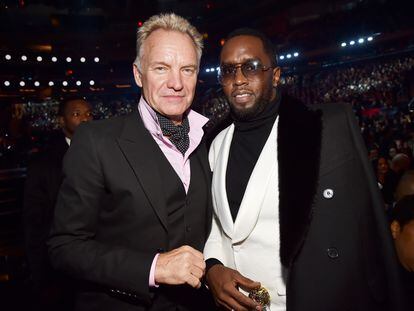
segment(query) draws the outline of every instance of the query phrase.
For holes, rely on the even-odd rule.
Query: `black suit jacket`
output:
[[[64,159],[64,180],[59,194],[49,246],[51,260],[55,267],[81,280],[80,292],[77,298],[77,310],[158,310],[153,298],[168,288],[150,289],[148,284],[151,264],[156,253],[168,249],[169,233],[166,204],[163,193],[160,187],[162,175],[155,160],[154,154],[161,152],[158,146],[146,129],[137,111],[129,116],[82,124],[77,130],[69,150]],[[191,163],[198,161],[201,166],[209,188],[210,171],[208,166],[206,149],[202,143],[191,156]],[[211,202],[208,202],[208,210],[200,216],[205,218],[206,226],[211,222]],[[203,245],[190,245],[202,251]],[[189,299],[198,294],[195,290]]]
[[[60,132],[50,143],[48,147],[33,159],[29,165],[27,178],[25,183],[24,200],[23,217],[25,237],[25,250],[31,272],[32,278],[36,285],[41,286],[46,285],[55,279],[56,275],[52,270],[48,259],[46,242],[49,235],[55,207],[57,196],[62,180],[62,164],[63,158],[68,148],[64,135]]]

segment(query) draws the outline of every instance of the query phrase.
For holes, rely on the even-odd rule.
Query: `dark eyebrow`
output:
[[[257,58],[249,58],[245,59],[241,62],[237,63],[229,62],[223,62],[219,65],[224,66],[229,66],[241,64],[248,62],[254,61],[258,61],[261,62],[261,60]]]

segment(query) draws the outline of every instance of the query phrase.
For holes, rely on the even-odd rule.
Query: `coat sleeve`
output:
[[[143,253],[132,249],[120,247],[96,239],[97,230],[104,230],[105,228],[99,228],[100,203],[105,199],[106,191],[104,169],[101,164],[100,157],[102,153],[98,152],[99,137],[94,137],[91,126],[81,125],[77,130],[70,147],[64,158],[63,169],[64,179],[58,196],[51,233],[48,243],[51,262],[55,268],[62,271],[75,278],[88,281],[101,286],[116,295],[121,294],[141,300],[148,303],[151,297],[149,290],[149,273],[151,264],[155,254]]]
[[[367,178],[368,185],[371,196],[372,202],[373,213],[377,227],[377,232],[381,246],[381,253],[387,278],[388,290],[390,301],[390,305],[393,311],[400,310],[405,310],[405,303],[403,295],[404,291],[402,287],[399,271],[398,261],[392,239],[391,234],[384,210],[384,206],[371,165],[369,163],[366,148],[356,119],[350,105],[344,105],[348,121],[350,125],[352,137],[354,141],[359,157],[361,160],[365,175]]]
[[[46,222],[49,210],[53,207],[48,195],[47,186],[44,169],[46,168],[41,158],[39,158],[32,162],[28,169],[28,172],[25,184],[23,207],[23,217],[24,231],[25,249],[30,269],[32,280],[38,285],[45,283],[47,279],[48,264],[46,243],[51,224]]]

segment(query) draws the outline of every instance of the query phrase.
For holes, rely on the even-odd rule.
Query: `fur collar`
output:
[[[288,268],[292,263],[302,246],[307,234],[312,216],[314,199],[318,184],[318,176],[319,170],[322,133],[322,119],[320,110],[313,110],[293,98],[283,95],[279,113],[278,144],[279,184],[280,253],[281,263]]]

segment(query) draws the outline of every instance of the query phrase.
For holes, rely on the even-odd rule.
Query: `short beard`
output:
[[[231,114],[234,120],[241,121],[247,121],[252,119],[256,116],[260,114],[265,108],[269,101],[261,97],[256,102],[252,107],[244,109],[239,109],[233,105],[230,104],[231,112]]]
[[[261,114],[272,99],[272,95],[273,87],[269,87],[269,88],[266,93],[265,93],[259,98],[256,101],[252,107],[245,109],[239,109],[230,103],[231,114],[234,120],[239,121],[248,121]]]

